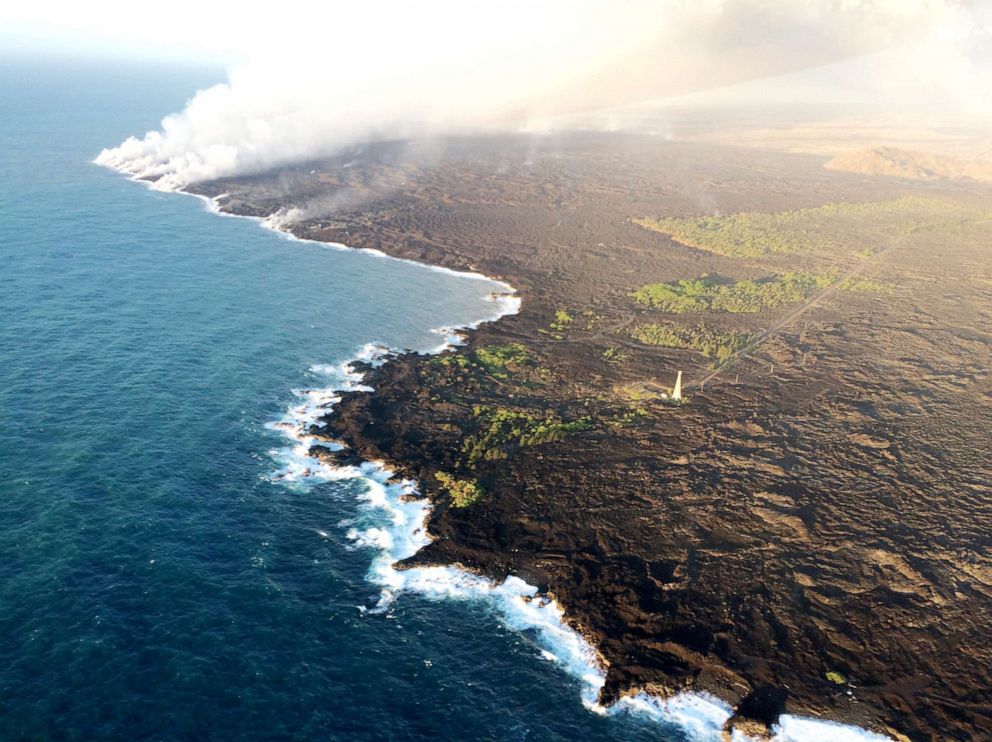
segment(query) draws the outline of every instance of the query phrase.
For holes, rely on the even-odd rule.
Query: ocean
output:
[[[0,614],[0,736],[5,739],[208,739],[293,737],[303,739],[658,739],[658,728],[641,719],[601,717],[581,705],[582,682],[544,657],[536,634],[507,629],[493,603],[402,594],[378,612],[381,587],[367,577],[380,548],[356,542],[355,532],[390,526],[390,513],[370,507],[364,479],[285,482],[287,439],[273,424],[301,401],[292,391],[328,385],[325,368],[353,358],[368,343],[427,350],[443,340],[433,329],[470,323],[492,315],[491,284],[377,256],[287,240],[249,220],[217,217],[191,196],[158,193],[90,163],[103,148],[153,128],[197,89],[223,79],[219,70],[80,60],[7,59],[0,62]]]
[[[390,481],[379,468],[331,469],[306,458],[305,424],[341,389],[357,385],[346,362],[382,347],[428,351],[453,338],[449,328],[470,325],[513,309],[512,302],[492,300],[503,285],[376,255],[293,240],[246,219],[220,218],[195,197],[152,190],[91,162],[103,148],[155,128],[196,90],[222,80],[222,70],[118,61],[1,58],[0,68],[0,738],[89,740],[268,739],[365,740],[712,740],[730,709],[690,695],[664,706],[641,696],[606,713],[593,704],[601,676],[584,641],[561,623],[558,610],[517,579],[495,586],[449,568],[398,573],[389,565],[422,545],[425,504],[407,499],[416,483]]]

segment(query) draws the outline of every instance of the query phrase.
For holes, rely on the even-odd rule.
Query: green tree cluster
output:
[[[528,356],[526,348],[522,344],[514,342],[502,345],[493,345],[477,348],[474,355],[480,366],[490,375],[498,379],[509,379],[508,367],[524,363]]]
[[[751,338],[749,334],[733,332],[722,332],[711,329],[704,324],[691,327],[672,324],[661,324],[651,323],[637,326],[630,331],[631,336],[640,342],[650,345],[696,350],[707,357],[713,357],[722,362],[747,345]]]
[[[845,246],[863,252],[867,243],[888,243],[894,238],[920,231],[957,229],[965,224],[989,218],[989,211],[943,199],[916,197],[905,197],[888,201],[860,203],[833,203],[821,207],[774,213],[744,212],[722,216],[648,219],[634,219],[635,223],[647,229],[668,235],[684,245],[733,257],[758,257],[779,253],[809,252]]]
[[[507,408],[484,405],[477,405],[472,409],[477,422],[477,430],[465,438],[462,449],[467,465],[473,467],[483,460],[496,460],[508,458],[509,453],[515,448],[538,445],[562,439],[570,433],[591,428],[589,417],[567,422],[550,415],[543,418]]]
[[[893,285],[868,279],[850,278],[839,283],[838,288],[845,291],[869,293],[891,293],[893,290]]]
[[[718,311],[734,313],[752,313],[785,304],[800,302],[832,284],[837,278],[836,273],[814,273],[802,271],[782,273],[759,281],[745,280],[729,283],[706,277],[669,283],[647,284],[630,295],[641,303],[671,313],[679,314],[697,311]],[[846,290],[884,290],[884,283],[850,280],[842,283],[839,287]]]

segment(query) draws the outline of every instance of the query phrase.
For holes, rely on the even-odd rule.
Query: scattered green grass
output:
[[[448,493],[451,498],[453,507],[466,507],[477,501],[485,493],[476,479],[460,479],[444,471],[437,471],[434,476],[442,490]]]
[[[751,338],[749,334],[732,332],[722,332],[711,329],[704,324],[691,327],[672,324],[661,324],[651,323],[637,326],[630,331],[630,336],[641,342],[649,345],[696,350],[707,357],[713,357],[722,362],[747,345]]]
[[[734,282],[722,282],[706,277],[679,281],[674,283],[647,284],[631,294],[638,302],[669,313],[680,314],[698,311],[718,311],[734,313],[753,313],[785,304],[801,302],[838,281],[837,273],[816,273],[795,270],[757,281],[745,280]],[[848,279],[837,284],[840,290],[870,292],[889,292],[891,287],[883,283],[858,279]]]
[[[462,448],[466,463],[472,467],[484,460],[496,460],[508,458],[510,452],[517,448],[537,445],[563,439],[568,434],[590,428],[592,422],[586,417],[567,422],[550,415],[543,418],[507,408],[484,405],[476,405],[472,410],[477,422],[477,431],[465,438]]]
[[[856,250],[861,254],[875,248],[865,244],[890,243],[893,239],[921,231],[954,230],[964,224],[989,219],[988,211],[946,200],[920,197],[905,197],[896,200],[864,203],[837,203],[815,208],[775,213],[744,212],[723,216],[680,218],[634,219],[635,223],[647,229],[668,235],[684,245],[733,257],[759,257],[771,254],[821,251],[839,248]]]

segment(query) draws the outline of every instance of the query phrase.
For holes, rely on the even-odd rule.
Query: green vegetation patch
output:
[[[427,359],[430,365],[446,367],[467,368],[470,364],[469,359],[463,354],[457,351],[446,353]]]
[[[803,301],[837,281],[837,273],[815,273],[795,270],[756,281],[723,282],[707,277],[680,281],[673,283],[647,284],[631,294],[638,302],[670,313],[680,314],[698,311],[718,311],[734,313],[752,313],[786,304]],[[883,283],[859,279],[848,279],[839,283],[837,288],[848,291],[887,292],[892,288]]]
[[[840,685],[845,685],[847,681],[844,675],[836,671],[829,671],[825,673],[826,679],[835,684]]]
[[[554,322],[550,323],[550,328],[555,330],[562,331],[564,330],[573,323],[575,318],[566,311],[561,309],[558,309],[555,314]]]
[[[522,344],[514,342],[502,345],[492,345],[478,348],[475,352],[476,359],[486,372],[497,379],[509,379],[509,367],[518,366],[526,361],[528,357],[527,349]]]
[[[563,439],[567,434],[591,428],[591,421],[587,416],[567,423],[552,415],[541,417],[506,408],[477,404],[472,410],[478,426],[477,431],[465,438],[462,448],[467,464],[474,467],[479,461],[506,459],[511,451],[517,448],[537,445]]]
[[[630,331],[630,335],[637,340],[649,345],[696,350],[707,357],[713,357],[722,362],[747,345],[751,338],[750,334],[733,332],[721,332],[710,328],[703,324],[692,327],[670,324],[661,324],[651,323],[637,326]]]
[[[602,352],[601,356],[604,361],[611,363],[623,363],[628,359],[629,355],[618,348],[611,347]]]
[[[460,479],[444,471],[439,471],[434,474],[436,480],[443,491],[450,495],[453,507],[467,507],[479,499],[485,493],[476,479],[469,478]]]
[[[907,197],[883,202],[829,204],[822,207],[775,213],[744,212],[723,216],[681,218],[635,219],[635,223],[647,229],[665,234],[684,245],[733,257],[757,257],[779,253],[812,252],[837,248],[854,249],[863,253],[867,244],[889,244],[893,239],[923,230],[952,230],[966,223],[988,219],[990,212],[941,199]]]
[[[845,291],[869,293],[891,293],[894,287],[890,284],[867,279],[855,278],[849,278],[839,283],[838,288]]]

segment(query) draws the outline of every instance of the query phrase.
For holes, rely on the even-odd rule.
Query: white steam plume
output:
[[[227,82],[197,93],[182,112],[165,117],[160,129],[102,152],[96,161],[172,189],[206,179],[261,171],[279,165],[326,155],[348,144],[367,140],[414,136],[428,132],[456,133],[494,127],[519,127],[523,122],[701,90],[832,62],[941,32],[968,33],[976,22],[967,6],[952,0],[736,0],[619,0],[612,2],[538,0],[502,3],[437,0],[431,3],[379,3],[342,5],[320,16],[273,20],[272,40],[249,61],[229,69]]]

